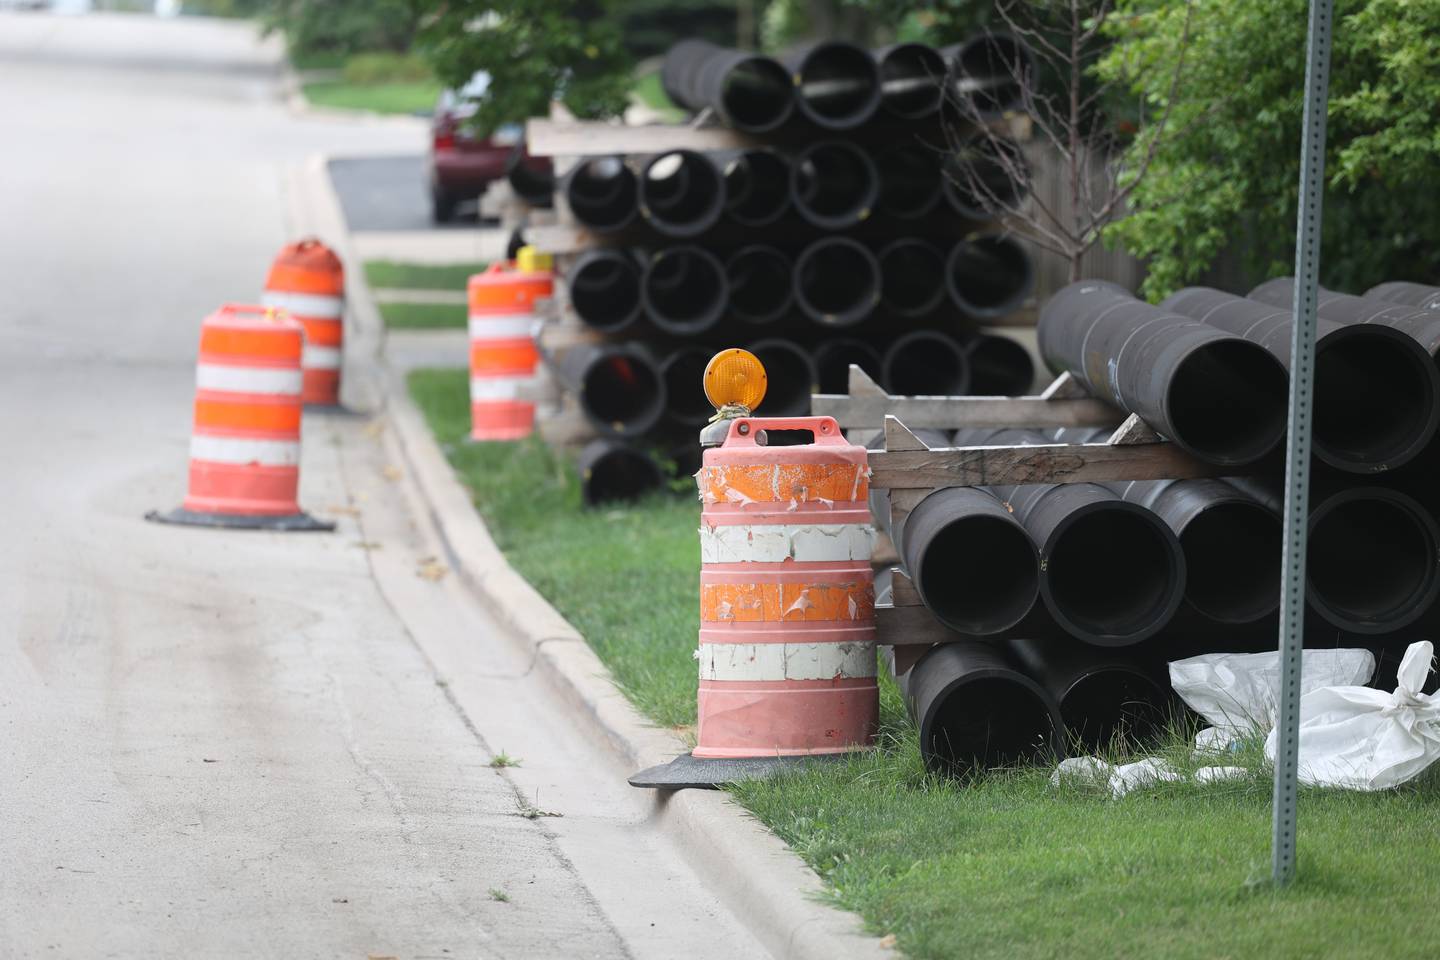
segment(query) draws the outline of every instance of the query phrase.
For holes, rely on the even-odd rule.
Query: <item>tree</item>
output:
[[[347,2],[343,0],[269,0],[243,4],[260,10],[267,29],[283,31],[292,51],[304,54],[330,54],[341,56],[359,52],[379,51],[404,52],[409,49],[418,28],[425,0],[374,0],[364,3]]]
[[[487,71],[492,79],[488,89],[477,101],[476,125],[482,130],[547,114],[551,100],[560,99],[572,113],[585,120],[619,115],[627,105],[631,65],[621,43],[620,31],[597,0],[433,0],[434,11],[421,33],[421,45],[443,83],[457,88],[465,85],[476,71]]]
[[[1125,56],[1112,51],[1107,30],[1115,10],[1111,0],[1000,0],[995,9],[1000,29],[1025,42],[1035,59],[1016,55],[997,32],[997,46],[980,69],[947,86],[949,104],[961,123],[946,125],[951,152],[946,174],[972,205],[1066,261],[1070,281],[1080,280],[1082,256],[1098,243],[1144,180],[1171,130],[1172,111],[1166,103],[1155,109],[1125,110],[1115,80],[1095,77],[1095,67],[1104,56]],[[1034,194],[1031,166],[994,117],[998,105],[993,91],[1002,85],[1018,93],[1012,111],[1029,115],[1047,161],[1057,165],[1064,184],[1059,203]],[[1133,67],[1149,81],[1173,92],[1184,73],[1190,11],[1190,3],[1182,5],[1174,59],[1163,64]]]
[[[1210,0],[1196,7],[1183,84],[1173,90],[1155,80],[1182,57],[1180,7],[1174,0],[1119,0],[1122,6],[1107,28],[1117,44],[1098,68],[1105,77],[1126,84],[1153,109],[1171,111],[1178,132],[1158,149],[1146,178],[1130,195],[1131,212],[1108,234],[1150,261],[1146,295],[1156,299],[1199,277],[1226,251],[1235,252],[1254,281],[1293,269],[1305,49],[1307,0]],[[1440,272],[1440,133],[1436,111],[1440,93],[1440,3],[1405,0],[1338,0],[1335,13],[1321,266],[1324,284],[1357,291],[1386,279],[1434,279]]]

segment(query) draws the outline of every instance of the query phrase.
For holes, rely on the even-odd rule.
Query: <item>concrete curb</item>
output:
[[[366,398],[378,403],[393,429],[394,438],[447,554],[449,565],[479,600],[533,653],[535,667],[576,711],[577,725],[587,725],[611,746],[619,761],[632,770],[667,761],[687,748],[676,736],[647,722],[619,691],[608,670],[578,632],[506,562],[408,392],[404,371],[383,359],[383,326],[360,269],[347,269],[347,295],[364,347],[345,375],[362,374]],[[827,891],[817,876],[776,836],[720,791],[684,790],[671,793],[653,792],[652,824],[674,836],[691,867],[735,916],[743,918],[772,955],[783,960],[827,960],[894,956],[877,939],[863,933],[857,916],[821,902]],[[313,158],[292,186],[305,196],[292,196],[293,220],[339,242],[342,255],[348,254],[349,234],[331,232],[343,223],[323,158]]]

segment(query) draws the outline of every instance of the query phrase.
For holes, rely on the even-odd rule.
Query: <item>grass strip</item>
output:
[[[1270,782],[1256,743],[1228,762],[1256,770],[1244,779],[1209,785],[1160,784],[1113,801],[1103,789],[1079,785],[1049,786],[1049,767],[994,772],[960,783],[925,772],[916,735],[893,683],[882,678],[880,749],[841,763],[808,766],[775,780],[742,785],[732,795],[794,848],[827,881],[833,902],[859,913],[872,933],[894,936],[900,952],[911,958],[1027,958],[1433,957],[1440,924],[1440,786],[1437,779],[1383,795],[1304,790],[1299,825],[1300,880],[1283,892],[1269,888]],[[667,727],[688,726],[694,718],[698,505],[690,498],[656,497],[638,505],[584,512],[573,473],[537,442],[476,445],[463,442],[469,425],[464,372],[422,370],[411,375],[411,390],[499,544],[516,569],[586,637],[640,711]],[[1194,770],[1189,730],[1177,729],[1158,749],[1179,770]]]
[[[467,324],[466,306],[455,304],[439,304],[392,302],[376,304],[387,327],[391,329],[431,329],[464,328]]]
[[[303,84],[302,89],[307,100],[313,105],[335,109],[362,110],[385,114],[429,114],[436,103],[441,87],[437,81],[399,81],[369,84],[358,84],[340,80],[323,80]]]
[[[372,260],[364,262],[364,271],[368,285],[373,288],[410,289],[465,291],[470,276],[483,271],[489,264],[482,263],[445,264],[441,265],[417,264],[386,260]]]

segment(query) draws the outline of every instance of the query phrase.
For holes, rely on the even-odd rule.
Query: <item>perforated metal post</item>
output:
[[[1310,453],[1312,428],[1316,315],[1333,0],[1310,0],[1300,176],[1287,462],[1284,512],[1283,593],[1280,627],[1281,678],[1273,802],[1272,878],[1276,886],[1290,883],[1296,871],[1298,729],[1305,595]]]

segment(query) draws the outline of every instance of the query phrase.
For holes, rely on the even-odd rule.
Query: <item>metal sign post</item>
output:
[[[1333,0],[1310,0],[1300,175],[1289,418],[1284,512],[1283,589],[1280,628],[1281,677],[1273,801],[1272,881],[1278,886],[1288,884],[1295,876],[1299,707],[1305,601],[1310,451],[1312,428],[1317,296]]]

